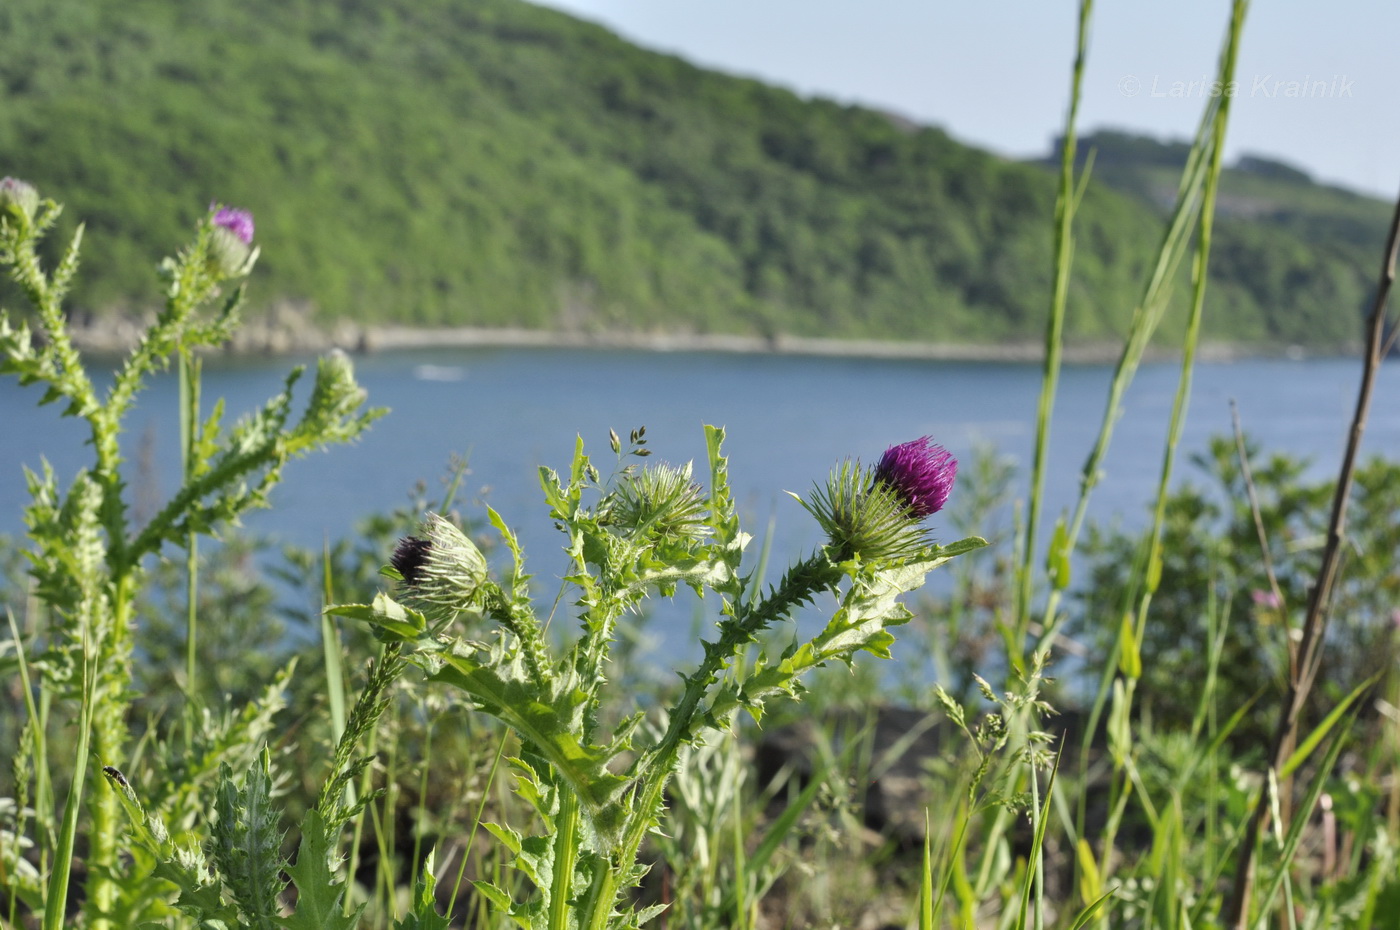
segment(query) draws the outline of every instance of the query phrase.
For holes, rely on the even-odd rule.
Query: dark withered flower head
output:
[[[888,447],[876,468],[874,476],[876,483],[892,488],[903,502],[912,518],[921,520],[942,509],[951,494],[957,471],[957,460],[944,448],[934,443],[930,437],[925,436],[918,439]]]
[[[429,540],[414,536],[409,536],[400,540],[390,560],[391,564],[399,573],[407,584],[415,584],[431,550],[432,544]]]
[[[463,610],[471,606],[486,576],[485,558],[475,544],[451,522],[433,512],[425,516],[420,535],[405,537],[399,541],[390,561],[403,579],[406,599],[411,605],[426,612]]]

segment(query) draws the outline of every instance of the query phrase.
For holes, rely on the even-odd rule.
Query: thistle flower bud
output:
[[[40,199],[37,190],[31,185],[19,179],[7,176],[0,180],[0,222],[4,221],[7,214],[16,211],[28,221],[32,221],[39,205]]]
[[[633,535],[651,534],[660,537],[683,538],[701,538],[710,531],[707,523],[706,494],[701,486],[692,481],[691,463],[678,467],[660,463],[648,466],[622,480],[614,493],[609,518],[613,525]]]
[[[368,396],[366,391],[355,381],[353,365],[349,357],[343,350],[333,349],[318,360],[314,385],[306,415],[306,424],[331,432],[341,429],[341,424],[355,419],[357,412]]]
[[[927,437],[888,448],[876,468],[863,468],[857,463],[846,462],[830,476],[825,487],[816,487],[809,502],[799,499],[826,532],[833,557],[841,561],[856,556],[867,560],[913,558],[928,542],[928,535],[919,522],[944,506],[950,494],[956,474],[957,460]]]
[[[211,264],[224,277],[236,277],[245,275],[250,272],[259,251],[251,245],[254,235],[254,224],[252,214],[248,211],[211,203],[210,209],[213,213],[211,220],[213,230],[210,245]]]
[[[485,558],[475,544],[453,524],[437,514],[428,513],[422,525],[422,535],[406,537],[399,542],[390,561],[401,577],[410,604],[428,614],[460,611],[471,606],[487,575]]]

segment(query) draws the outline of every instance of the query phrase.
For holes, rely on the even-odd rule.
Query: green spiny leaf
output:
[[[343,912],[345,884],[336,880],[329,863],[334,838],[328,835],[325,821],[315,809],[307,812],[296,863],[286,869],[298,891],[296,908],[292,916],[277,919],[277,925],[288,930],[353,930],[357,926],[365,908],[363,904],[348,915]]]
[[[450,925],[450,919],[437,913],[434,893],[437,881],[434,871],[435,852],[430,851],[424,860],[419,878],[415,883],[409,914],[403,919],[395,923],[395,930],[446,930]]]
[[[361,621],[370,624],[381,638],[389,641],[412,642],[421,638],[427,629],[427,619],[421,612],[400,603],[380,591],[370,605],[360,604],[337,605],[326,609],[327,614]]]
[[[495,837],[513,854],[518,854],[521,849],[522,837],[518,832],[507,826],[489,822],[483,822],[482,826]]]
[[[508,895],[501,889],[486,881],[476,880],[471,883],[476,891],[502,913],[509,913],[513,907],[513,903]]]
[[[443,665],[430,677],[462,689],[511,727],[565,779],[584,802],[585,815],[594,821],[594,827],[604,827],[599,817],[605,807],[618,804],[622,791],[631,783],[629,779],[612,773],[607,767],[613,757],[608,748],[581,742],[583,703],[574,699],[574,689],[564,687],[542,700],[536,688],[519,674],[481,663],[475,658],[445,653],[440,655]]]
[[[117,793],[119,802],[129,820],[134,838],[156,859],[153,874],[172,883],[179,891],[175,906],[204,925],[224,924],[229,927],[242,926],[239,912],[222,899],[219,880],[211,871],[198,847],[176,845],[159,815],[146,812],[132,787],[119,770],[109,766],[103,769],[107,782]]]
[[[226,764],[221,767],[221,779],[216,791],[215,807],[216,813],[212,851],[225,885],[243,913],[246,925],[257,930],[271,930],[280,911],[278,897],[285,886],[281,875],[285,862],[281,854],[282,832],[278,829],[279,811],[271,803],[271,756],[265,748],[258,762],[249,769],[241,788],[235,786],[231,769]]]

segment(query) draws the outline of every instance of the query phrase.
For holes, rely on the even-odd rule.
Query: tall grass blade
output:
[[[1354,709],[1349,716],[1348,724],[1335,736],[1318,768],[1318,774],[1312,781],[1303,802],[1292,821],[1276,858],[1275,874],[1259,900],[1259,914],[1267,914],[1280,890],[1289,876],[1297,850],[1312,812],[1328,781],[1328,774],[1333,771],[1347,742],[1347,736],[1351,726],[1355,721],[1356,713]],[[1249,843],[1250,837],[1245,836],[1244,841]]]
[[[1070,98],[1061,153],[1058,196],[1056,201],[1054,235],[1054,275],[1045,338],[1044,374],[1037,412],[1030,495],[1026,510],[1026,526],[1017,592],[1016,630],[1018,644],[1024,643],[1030,622],[1036,543],[1048,464],[1049,431],[1063,353],[1063,335],[1072,267],[1074,214],[1076,205],[1074,169],[1077,149],[1077,122],[1086,59],[1092,0],[1082,0],[1079,9],[1075,59],[1072,71]],[[1019,654],[1011,658],[1019,670],[1021,662]]]
[[[54,863],[46,891],[42,930],[61,930],[64,924],[71,872],[87,773],[89,766],[97,674],[91,658],[93,649],[86,623],[83,630],[82,680],[83,696],[77,725],[78,731],[72,779],[69,788],[54,854]]]
[[[920,873],[918,930],[934,930],[934,907],[933,866],[931,846],[932,826],[927,806],[925,810],[925,832]]]
[[[333,622],[330,614],[323,609],[320,619],[323,658],[327,687],[327,698],[332,727],[332,738],[338,741],[344,733],[346,722],[346,683],[341,655],[342,647],[338,630]],[[333,574],[329,540],[323,542],[322,559],[322,586],[323,608],[336,603],[333,590]]]
[[[1279,770],[1280,779],[1286,779],[1296,771],[1311,755],[1316,748],[1326,737],[1340,720],[1347,716],[1349,708],[1368,690],[1377,682],[1383,673],[1379,671],[1365,680],[1344,697],[1307,736]]]
[[[1109,889],[1080,912],[1071,926],[1069,930],[1080,930],[1092,921],[1115,894],[1117,889]]]
[[[1046,786],[1044,801],[1032,808],[1034,833],[1020,896],[1019,911],[1015,925],[1016,930],[1025,930],[1030,909],[1034,902],[1034,919],[1031,925],[1037,930],[1043,926],[1044,916],[1044,846],[1046,831],[1049,823],[1058,766],[1051,769],[1049,782]],[[1032,793],[1038,790],[1032,774]]]

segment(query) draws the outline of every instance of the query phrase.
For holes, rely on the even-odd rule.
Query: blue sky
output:
[[[942,127],[963,141],[1015,157],[1044,154],[1063,125],[1078,5],[1046,0],[1003,0],[1000,4],[911,0],[549,0],[545,4],[602,24],[645,47],[678,54],[697,64],[768,81],[803,93],[874,106]],[[1393,200],[1400,188],[1400,4],[1390,0],[1258,0],[1249,9],[1242,46],[1227,157],[1249,153],[1278,158],[1311,172],[1316,178]],[[1121,2],[1095,4],[1080,128],[1113,126],[1160,137],[1189,138],[1202,111],[1204,87],[1212,80],[1230,6],[1225,0],[1177,0],[1171,3]]]

